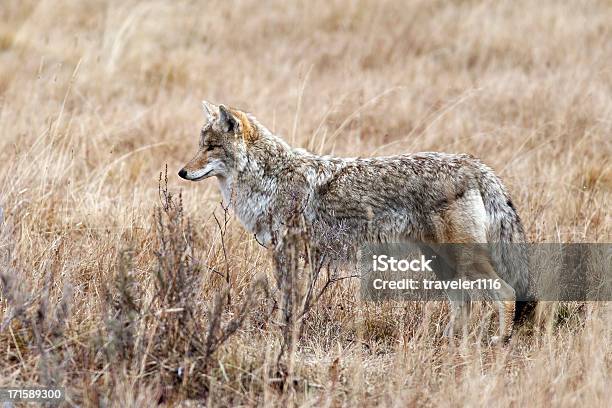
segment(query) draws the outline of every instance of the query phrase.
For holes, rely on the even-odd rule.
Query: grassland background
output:
[[[255,1],[1,1],[0,6],[0,204],[3,208],[1,272],[13,283],[0,297],[0,316],[5,322],[20,304],[22,316],[4,324],[0,333],[0,386],[52,383],[67,387],[70,405],[148,405],[164,399],[169,405],[193,398],[178,385],[165,383],[158,368],[147,370],[146,360],[134,362],[106,353],[109,304],[104,289],[115,279],[122,252],[131,252],[130,274],[145,295],[151,292],[157,242],[152,213],[159,202],[158,175],[168,164],[170,190],[181,190],[186,215],[192,222],[199,261],[212,267],[229,266],[233,295],[239,300],[256,274],[272,278],[269,255],[231,218],[225,238],[229,259],[222,257],[220,231],[212,215],[222,216],[216,182],[186,183],[174,174],[195,152],[202,117],[200,99],[246,109],[292,144],[319,152],[353,157],[421,151],[467,152],[479,157],[496,170],[509,187],[531,242],[611,242],[610,208],[612,132],[612,4],[608,1],[311,1],[307,2]],[[297,384],[282,400],[268,368],[280,341],[272,325],[261,325],[254,316],[216,354],[205,397],[208,404],[278,405],[280,400],[300,405],[405,405],[604,406],[609,404],[612,337],[608,303],[565,306],[564,319],[557,319],[542,330],[517,335],[506,348],[492,348],[476,341],[453,348],[440,339],[448,308],[442,304],[392,306],[361,303],[349,283],[341,283],[315,307],[295,357]],[[205,304],[224,283],[204,271],[193,302]],[[49,312],[62,329],[59,337],[48,327],[38,336],[26,321],[41,310]],[[163,336],[153,326],[142,326],[136,335],[149,340]]]

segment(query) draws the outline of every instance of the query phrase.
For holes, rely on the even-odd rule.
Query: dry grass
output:
[[[334,283],[305,318],[302,338],[277,362],[285,337],[270,293],[252,285],[261,278],[274,288],[273,260],[230,215],[226,221],[215,182],[184,183],[173,174],[195,151],[201,119],[201,98],[245,108],[295,145],[337,155],[367,155],[429,150],[474,153],[498,171],[511,190],[532,242],[611,242],[612,133],[612,8],[609,2],[455,1],[401,1],[227,2],[26,1],[3,0],[0,6],[0,201],[5,217],[1,225],[0,386],[35,384],[65,386],[69,405],[140,406],[197,399],[210,405],[406,405],[603,406],[609,404],[612,336],[608,304],[564,305],[562,318],[539,330],[520,332],[506,348],[492,348],[473,338],[458,345],[446,344],[440,336],[447,317],[445,304],[368,304],[360,301],[352,283]],[[166,163],[170,170],[169,189],[175,196],[172,207],[158,189],[158,178]]]

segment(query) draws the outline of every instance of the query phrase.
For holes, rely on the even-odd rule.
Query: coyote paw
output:
[[[446,326],[443,332],[443,337],[448,338],[453,338],[454,336],[454,325],[452,321],[446,325]]]
[[[467,334],[467,326],[456,319],[455,321],[451,320],[446,326],[443,332],[443,336],[449,338],[453,338],[457,336],[459,337],[463,336],[464,338]]]
[[[492,346],[500,346],[504,345],[508,343],[510,339],[510,336],[492,336],[490,339],[489,344]]]

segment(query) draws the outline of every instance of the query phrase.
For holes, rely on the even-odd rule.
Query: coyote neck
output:
[[[271,236],[270,230],[277,215],[272,213],[276,208],[284,179],[296,170],[294,164],[290,163],[295,157],[293,150],[286,143],[275,140],[276,138],[267,137],[258,142],[258,146],[248,149],[239,170],[230,179],[220,180],[220,185],[225,202],[230,204],[238,218],[248,231],[254,234],[259,242],[266,245],[270,242]]]
[[[231,205],[236,215],[248,231],[255,234],[258,241],[266,246],[271,241],[272,231],[280,231],[284,220],[298,210],[310,219],[313,215],[308,204],[312,199],[312,192],[329,178],[337,170],[345,164],[346,160],[325,156],[319,156],[299,148],[293,148],[280,138],[274,135],[250,116],[251,125],[256,129],[257,136],[254,142],[247,144],[237,169],[230,179],[220,181],[225,202]]]

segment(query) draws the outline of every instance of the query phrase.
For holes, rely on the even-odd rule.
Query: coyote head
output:
[[[178,174],[181,178],[192,181],[197,181],[214,176],[223,179],[231,178],[234,173],[239,169],[246,149],[246,144],[254,139],[256,132],[246,115],[240,111],[221,105],[217,106],[203,100],[203,106],[205,117],[205,123],[200,133],[199,148],[194,158],[181,169]]]

